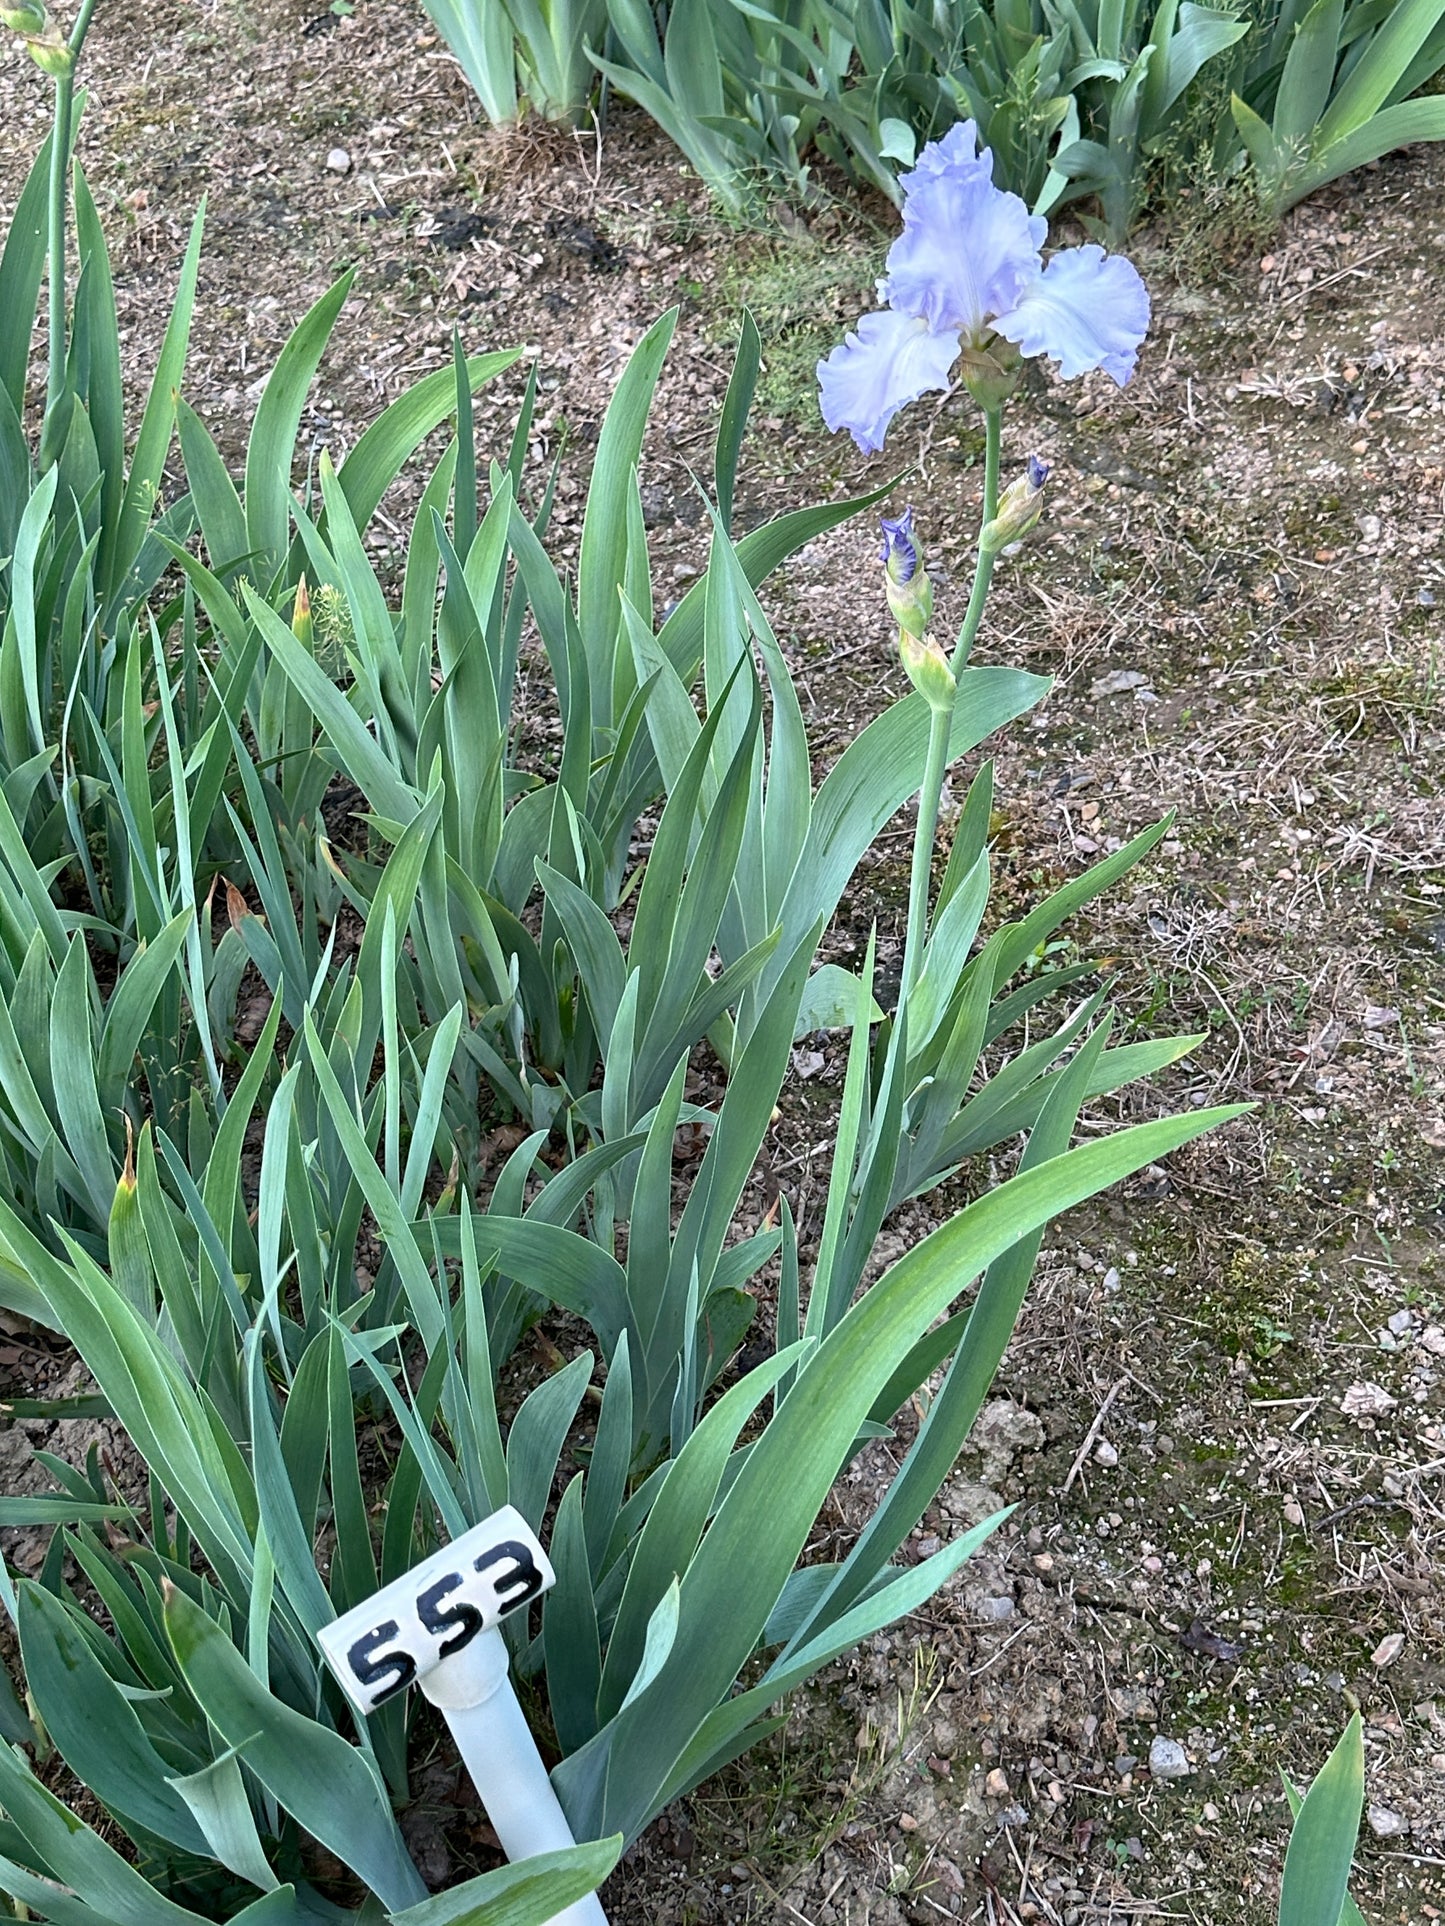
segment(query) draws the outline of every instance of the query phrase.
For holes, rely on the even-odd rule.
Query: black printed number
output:
[[[500,1612],[505,1614],[529,1601],[543,1589],[543,1580],[528,1547],[519,1541],[504,1541],[480,1554],[474,1562],[474,1570],[480,1575],[487,1575],[495,1565],[511,1563],[515,1569],[489,1578]]]
[[[426,1630],[443,1641],[438,1645],[438,1657],[445,1657],[462,1649],[483,1627],[483,1614],[473,1605],[461,1599],[447,1606],[444,1602],[463,1582],[463,1573],[455,1572],[445,1575],[420,1593],[416,1605],[418,1616]]]
[[[414,1659],[403,1649],[384,1649],[398,1636],[399,1626],[395,1620],[388,1620],[367,1633],[349,1647],[347,1657],[348,1665],[359,1683],[370,1690],[374,1704],[379,1704],[405,1689],[415,1678],[417,1669]]]

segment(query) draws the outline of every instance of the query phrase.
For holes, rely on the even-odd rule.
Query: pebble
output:
[[[1107,1440],[1101,1440],[1098,1444],[1093,1455],[1096,1463],[1105,1468],[1111,1468],[1117,1466],[1119,1460],[1117,1449]]]
[[[1413,1321],[1411,1311],[1405,1307],[1388,1317],[1387,1327],[1394,1335],[1399,1336],[1406,1334],[1411,1330]]]
[[[352,163],[350,154],[345,148],[336,147],[328,152],[325,164],[327,171],[340,175],[346,175],[351,169]]]
[[[1149,1753],[1149,1768],[1152,1778],[1157,1781],[1170,1781],[1188,1776],[1192,1769],[1183,1746],[1177,1741],[1163,1735],[1156,1735],[1151,1741]]]
[[[1089,692],[1092,697],[1102,697],[1135,691],[1147,686],[1148,678],[1145,673],[1135,670],[1120,669],[1111,671],[1096,679],[1092,684]]]
[[[996,1596],[979,1599],[975,1607],[976,1616],[985,1622],[992,1623],[999,1623],[1011,1618],[1015,1609],[1014,1600],[1008,1596]]]
[[[1380,1838],[1394,1837],[1409,1831],[1409,1821],[1401,1814],[1385,1806],[1371,1805],[1367,1812],[1368,1823],[1373,1833]]]
[[[1010,1786],[1007,1776],[1001,1768],[995,1767],[987,1775],[984,1788],[986,1795],[992,1798],[1007,1798],[1010,1794]]]

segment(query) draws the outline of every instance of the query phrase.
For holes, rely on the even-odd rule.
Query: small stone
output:
[[[1341,1398],[1339,1407],[1344,1415],[1351,1417],[1373,1417],[1381,1415],[1395,1408],[1397,1400],[1380,1385],[1371,1381],[1359,1381],[1349,1386]]]
[[[982,1483],[992,1486],[1001,1478],[1021,1452],[1038,1450],[1045,1440],[1044,1426],[1035,1413],[1007,1399],[994,1399],[985,1405],[970,1434],[969,1449],[981,1455]]]
[[[1141,671],[1120,669],[1109,672],[1093,681],[1089,692],[1092,697],[1104,697],[1138,690],[1147,686],[1149,677]]]
[[[1371,1662],[1376,1668],[1383,1669],[1396,1659],[1404,1647],[1406,1641],[1404,1633],[1396,1632],[1385,1637],[1371,1655]]]
[[[1371,1805],[1367,1811],[1367,1819],[1372,1832],[1379,1838],[1397,1837],[1409,1830],[1409,1821],[1401,1814],[1385,1806]]]
[[[1107,1439],[1100,1440],[1093,1454],[1095,1462],[1106,1469],[1116,1467],[1119,1461],[1117,1449]]]
[[[1427,1327],[1421,1335],[1420,1342],[1424,1349],[1432,1355],[1440,1356],[1445,1355],[1445,1329],[1433,1324]]]
[[[1205,1821],[1212,1823],[1217,1822],[1220,1817],[1220,1809],[1212,1802],[1206,1802],[1202,1809],[1202,1816]]]
[[[1192,1769],[1183,1746],[1177,1741],[1163,1735],[1156,1735],[1151,1742],[1148,1761],[1151,1777],[1157,1781],[1170,1781],[1188,1776]]]
[[[958,1482],[947,1485],[941,1495],[942,1506],[948,1515],[969,1525],[978,1524],[1005,1508],[1005,1499],[995,1490],[988,1486]]]
[[[1411,1330],[1413,1321],[1412,1314],[1409,1309],[1403,1308],[1390,1316],[1387,1321],[1387,1328],[1398,1337],[1406,1334]]]
[[[1304,1521],[1303,1510],[1295,1498],[1285,1500],[1283,1507],[1283,1514],[1287,1522],[1294,1526],[1301,1526]]]
[[[1001,1768],[995,1766],[987,1775],[984,1788],[986,1795],[991,1798],[1007,1798],[1010,1794],[1010,1786],[1007,1776]]]
[[[1125,1719],[1141,1721],[1153,1721],[1157,1715],[1155,1704],[1148,1692],[1138,1686],[1118,1685],[1111,1688],[1110,1697],[1116,1712]]]
[[[987,1623],[1001,1623],[1012,1617],[1015,1609],[1014,1600],[1008,1596],[992,1596],[978,1600],[974,1609],[977,1617]]]
[[[1121,1278],[1117,1268],[1110,1267],[1105,1273],[1101,1281],[1101,1288],[1106,1292],[1114,1293],[1120,1288]]]
[[[911,1833],[917,1830],[918,1824],[916,1817],[904,1811],[900,1816],[898,1822],[901,1829],[905,1832]]]
[[[344,175],[350,172],[352,164],[350,153],[345,149],[338,146],[329,151],[325,163],[327,171],[340,175]]]

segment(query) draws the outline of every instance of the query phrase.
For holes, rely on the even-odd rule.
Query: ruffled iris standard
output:
[[[894,414],[927,391],[947,389],[955,361],[1007,342],[1022,356],[1048,355],[1067,379],[1101,368],[1122,386],[1129,380],[1150,318],[1148,293],[1133,264],[1092,244],[1059,251],[1044,265],[1041,254],[1048,223],[1029,213],[1022,199],[994,187],[989,150],[978,151],[975,124],[969,120],[923,150],[916,167],[903,178],[903,231],[891,248],[879,293],[888,307],[862,316],[855,331],[818,367],[822,415],[830,431],[847,428],[863,452],[878,452]]]

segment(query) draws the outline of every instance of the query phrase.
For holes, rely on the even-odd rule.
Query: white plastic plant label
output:
[[[527,1605],[555,1582],[555,1574],[541,1546],[519,1512],[510,1505],[499,1510],[318,1633],[318,1641],[337,1679],[356,1708],[366,1715],[414,1683],[510,1613]]]

